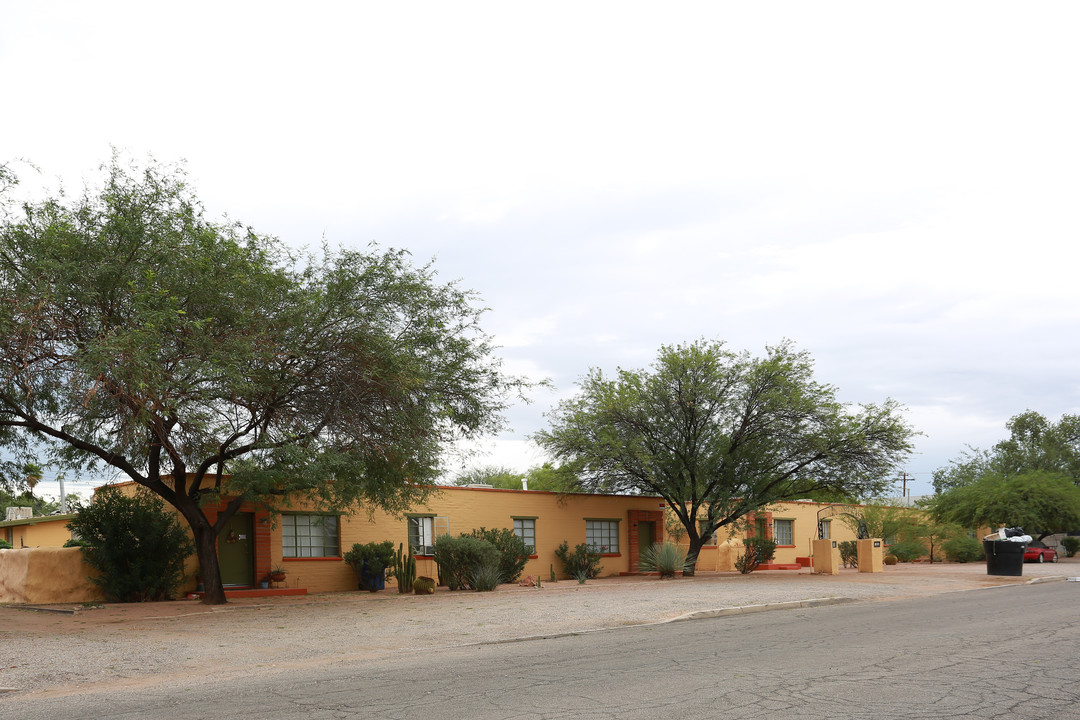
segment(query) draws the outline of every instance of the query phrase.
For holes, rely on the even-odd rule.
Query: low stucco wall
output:
[[[96,576],[97,572],[83,562],[82,551],[77,548],[58,548],[42,547],[7,550],[0,550],[0,602],[43,604],[102,601],[104,597],[100,589],[88,579],[92,576]]]

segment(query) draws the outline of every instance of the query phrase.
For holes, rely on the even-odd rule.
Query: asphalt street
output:
[[[719,717],[737,719],[791,716],[802,719],[975,718],[982,720],[1080,720],[1077,683],[1080,678],[1080,627],[1076,612],[1080,583],[1058,581],[947,594],[893,602],[863,602],[600,631],[554,638],[426,651],[422,649],[359,665],[295,667],[286,674],[257,674],[239,681],[160,682],[59,696],[23,696],[0,702],[0,718],[124,720],[169,717],[239,720],[301,718],[313,720],[368,717],[446,719]]]

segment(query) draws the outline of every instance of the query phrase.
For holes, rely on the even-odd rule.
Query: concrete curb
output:
[[[518,637],[464,644],[456,647],[471,647],[489,645],[495,645],[578,636],[632,627],[649,627],[690,620],[739,615],[778,610],[785,610],[814,607],[856,602],[857,598],[838,597],[834,598],[821,598],[743,606],[733,606],[708,610],[696,611],[665,620],[637,623],[630,623],[623,625]]]
[[[45,613],[69,615],[74,615],[79,612],[80,608],[67,608],[47,607],[11,604],[6,606],[14,609]]]
[[[770,603],[756,605],[727,607],[710,610],[694,611],[662,622],[664,623],[698,619],[729,616],[772,611],[814,607],[848,603],[857,601],[857,598],[841,597],[833,598],[816,598],[804,600]]]
[[[1067,579],[1066,577],[1062,576],[1056,576],[1052,577],[1042,577],[1034,578],[1025,582],[1027,585],[1044,583],[1046,582],[1063,581]]]

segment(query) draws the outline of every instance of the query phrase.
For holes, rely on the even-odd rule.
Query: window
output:
[[[283,557],[290,558],[321,557],[340,557],[339,536],[339,518],[335,515],[282,515],[282,526]]]
[[[516,535],[521,538],[528,547],[529,554],[535,554],[536,543],[535,540],[535,519],[529,518],[513,518],[513,530]]]
[[[831,539],[831,520],[824,520],[819,523],[819,531],[820,539]]]
[[[408,541],[414,555],[427,556],[434,556],[434,516],[424,516],[422,517],[408,517]]]
[[[592,552],[610,554],[619,553],[618,521],[608,520],[586,520],[586,543]]]
[[[779,519],[774,521],[774,533],[773,538],[778,546],[789,546],[794,545],[793,538],[793,520],[781,520]]]

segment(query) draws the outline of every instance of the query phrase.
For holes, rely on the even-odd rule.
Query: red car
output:
[[[1058,562],[1058,557],[1056,550],[1050,548],[1040,541],[1036,540],[1032,540],[1028,545],[1025,551],[1024,556],[1025,562]]]

